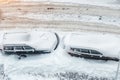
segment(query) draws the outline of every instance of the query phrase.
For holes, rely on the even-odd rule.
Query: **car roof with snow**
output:
[[[48,50],[52,51],[55,47],[57,43],[57,40],[55,34],[52,32],[44,32],[40,31],[42,32],[38,31],[31,31],[27,32],[8,32],[4,34],[3,39],[3,45],[15,45],[13,46],[22,45],[28,45],[36,49],[37,50]]]

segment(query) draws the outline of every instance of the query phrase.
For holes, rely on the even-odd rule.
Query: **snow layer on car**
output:
[[[30,34],[26,32],[13,32],[9,33],[5,33],[3,37],[4,41],[4,44],[21,44],[26,42],[29,41]]]
[[[113,57],[118,57],[118,56],[120,49],[119,50],[120,45],[118,43],[120,42],[120,38],[119,40],[118,36],[111,35],[105,34],[88,34],[90,33],[86,34],[80,34],[76,33],[78,34],[74,33],[72,33],[67,36],[66,37],[64,41],[65,46],[67,46],[67,47],[66,49],[70,47],[81,48],[97,50],[102,53],[104,54],[102,55]]]
[[[29,45],[31,45],[31,46],[36,48],[34,49],[41,50],[49,50],[54,49],[57,43],[57,40],[55,34],[51,32],[35,32],[37,31],[33,32],[35,31],[31,32],[31,35]]]
[[[5,33],[3,37],[3,44],[25,44],[30,46],[36,49],[37,50],[44,50],[51,51],[55,48],[57,41],[55,34],[51,32],[43,32],[32,31],[28,32],[15,32]]]

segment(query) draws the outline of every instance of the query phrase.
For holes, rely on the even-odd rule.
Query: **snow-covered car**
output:
[[[115,36],[102,34],[84,34],[72,33],[70,34],[65,37],[63,42],[64,48],[68,54],[72,55],[70,56],[81,57],[89,59],[104,60],[108,60],[119,61],[119,52],[120,50],[118,44],[120,41],[120,39]]]
[[[70,48],[70,51],[69,49],[68,54],[70,54],[72,56],[85,58],[90,59],[103,60],[108,60],[119,61],[119,59],[115,57],[104,56],[103,54],[96,50],[88,49],[81,48],[77,48],[73,47],[75,48]]]
[[[34,31],[30,31],[28,32],[8,32],[4,33],[3,38],[3,40],[1,40],[0,41],[2,41],[2,51],[3,53],[12,54],[23,54],[38,53],[50,53],[55,50],[58,45],[58,37],[56,33],[50,32],[46,32]]]

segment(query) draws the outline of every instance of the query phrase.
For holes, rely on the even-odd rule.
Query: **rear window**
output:
[[[84,53],[89,53],[91,52],[87,49],[81,49],[81,52]]]
[[[103,54],[95,50],[91,50],[91,54],[98,54],[102,55]]]
[[[74,48],[71,48],[72,51],[74,51]]]
[[[80,49],[78,48],[79,49],[75,48],[71,48],[72,51],[80,52]]]
[[[74,49],[78,52],[82,51],[79,49],[78,49]]]
[[[14,50],[13,46],[6,46],[5,45],[4,50]]]

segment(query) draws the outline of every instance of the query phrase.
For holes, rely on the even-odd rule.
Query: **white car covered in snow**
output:
[[[94,34],[82,34],[72,33],[68,35],[64,38],[64,47],[68,54],[72,55],[70,56],[81,57],[89,59],[104,60],[108,60],[119,61],[119,57],[118,57],[119,55],[118,54],[120,50],[118,44],[120,41],[120,39],[115,36],[111,35]]]
[[[4,33],[2,43],[2,52],[5,53],[9,54],[13,53],[16,54],[22,54],[29,53],[27,54],[32,53],[49,53],[55,50],[58,44],[58,40],[56,34],[57,33],[47,32],[34,31],[30,31],[28,32],[8,32]]]

